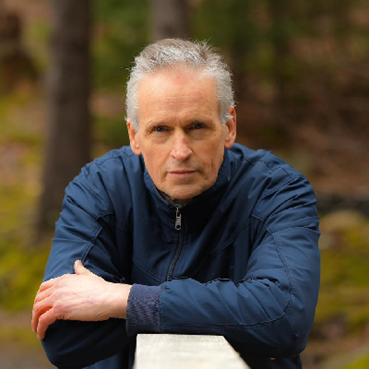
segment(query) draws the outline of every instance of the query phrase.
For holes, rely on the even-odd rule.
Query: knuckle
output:
[[[49,282],[43,282],[40,286],[38,292],[39,293],[43,291],[43,290],[47,288],[47,283]]]
[[[59,315],[59,314],[62,310],[61,305],[60,303],[56,302],[53,307],[53,308],[55,312],[55,313]]]
[[[63,299],[65,298],[65,294],[63,290],[61,289],[58,290],[53,293],[53,295],[54,305],[58,305],[62,304]]]
[[[59,301],[56,301],[53,307],[53,309],[56,315],[59,316],[63,314],[65,310],[65,304]]]

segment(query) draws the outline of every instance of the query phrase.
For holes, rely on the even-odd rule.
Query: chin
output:
[[[195,197],[201,194],[203,192],[201,191],[195,191],[197,192],[191,191],[193,192],[183,193],[184,192],[178,193],[174,193],[169,195],[173,202],[175,202],[179,204],[185,204],[189,202]]]

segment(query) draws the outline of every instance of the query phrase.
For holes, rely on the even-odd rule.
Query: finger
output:
[[[69,274],[65,274],[61,276],[56,278],[53,278],[49,280],[42,283],[38,291],[38,293],[42,292],[52,287],[62,278],[67,275],[71,275]]]
[[[32,330],[35,334],[36,333],[39,320],[40,316],[52,308],[53,305],[51,299],[48,297],[43,300],[34,304],[32,312],[31,324]]]
[[[47,288],[49,289],[37,293],[34,300],[34,305],[39,302],[50,296],[52,294],[52,290],[51,288]]]
[[[84,267],[81,261],[82,260],[77,260],[74,265],[75,273],[78,275],[94,275],[94,274]]]
[[[40,318],[38,322],[37,329],[37,338],[41,340],[45,338],[45,335],[47,330],[49,326],[57,320],[57,317],[53,308],[51,308],[51,309],[45,312]]]
[[[42,283],[39,288],[37,294],[41,292],[46,290],[54,285],[55,283],[54,279],[52,279],[48,281]]]

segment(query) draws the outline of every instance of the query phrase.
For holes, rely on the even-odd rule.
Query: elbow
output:
[[[47,330],[45,339],[42,342],[45,352],[50,362],[57,367],[61,369],[77,369],[88,366],[115,355],[125,348],[130,342],[125,332],[125,322],[120,319],[110,319],[106,321],[96,322],[80,322],[61,320],[55,322]]]
[[[45,339],[41,341],[47,357],[52,364],[61,369],[77,369],[85,366],[91,363],[84,362],[85,355],[81,346],[83,344],[73,337],[73,331],[66,329],[71,322],[59,320],[52,324],[48,329],[46,333]]]
[[[291,320],[286,314],[281,319],[248,331],[248,336],[251,332],[252,335],[248,337],[243,344],[246,351],[250,351],[259,356],[263,357],[286,358],[293,358],[299,355],[305,348],[307,344],[309,333],[308,329],[297,330],[295,326],[292,325]]]
[[[81,366],[74,366],[70,364],[75,362],[72,352],[67,352],[56,345],[47,338],[41,342],[42,343],[44,350],[49,361],[59,369],[77,369]]]
[[[289,334],[279,334],[279,342],[277,346],[276,345],[277,351],[275,354],[275,357],[293,358],[299,355],[305,348],[307,344],[307,340],[294,333],[290,332]]]
[[[303,352],[307,345],[313,325],[315,314],[316,299],[313,294],[310,294],[310,299],[304,299],[297,295],[293,295],[290,303],[284,312],[283,316],[277,324],[275,324],[274,332],[276,336],[275,342],[277,343],[282,354],[279,356],[290,357],[295,357]]]
[[[231,343],[235,350],[246,356],[250,355],[255,356],[260,358],[264,357],[269,358],[294,358],[300,354],[305,348],[307,342],[292,330],[289,322],[287,318],[282,318],[282,319],[274,323],[253,328],[246,331],[244,336],[236,338],[234,337],[226,336],[227,340]]]
[[[48,345],[43,342],[42,343],[43,347],[47,357],[50,362],[51,363],[58,368],[63,369],[76,369],[79,367],[74,367],[69,365],[67,366],[66,364],[69,360],[68,356],[67,356],[62,353],[58,352],[58,350],[57,349],[48,347]]]
[[[303,352],[307,345],[312,325],[305,319],[301,317],[295,317],[293,318],[285,316],[283,324],[283,328],[278,331],[276,335],[278,344],[279,357],[290,357],[290,358],[298,356],[302,352]]]

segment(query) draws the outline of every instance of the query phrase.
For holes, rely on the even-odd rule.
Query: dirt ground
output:
[[[0,365],[2,369],[51,369],[56,367],[50,364],[45,356],[42,352],[34,351],[30,351],[22,350],[22,354],[19,354],[19,349],[16,347],[10,347],[6,348],[2,347],[0,349]]]

